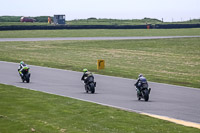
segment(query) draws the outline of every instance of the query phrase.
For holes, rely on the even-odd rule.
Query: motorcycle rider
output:
[[[23,71],[24,67],[28,67],[27,63],[26,65],[23,61],[21,61],[19,67],[18,66],[18,71],[21,77],[25,76],[23,75]]]
[[[81,79],[81,81],[82,79],[87,86],[90,81],[94,81],[94,77],[93,74],[86,69],[83,69],[83,75]]]
[[[146,78],[141,74],[139,74],[138,76],[137,83],[136,81],[135,85],[137,89],[137,93],[139,90],[139,93],[142,91],[140,90],[142,85],[144,85],[142,86],[146,85],[144,86],[148,88],[148,84]]]

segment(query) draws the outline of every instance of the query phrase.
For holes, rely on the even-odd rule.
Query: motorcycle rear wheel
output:
[[[26,82],[29,83],[30,81],[29,77],[27,80],[26,78]]]
[[[95,93],[95,87],[94,83],[91,83],[90,86],[91,93]]]
[[[25,78],[26,82],[29,83],[30,81],[30,75],[28,74],[26,74],[24,78]]]
[[[149,92],[150,91],[146,90],[144,92],[144,100],[147,101],[149,100]]]

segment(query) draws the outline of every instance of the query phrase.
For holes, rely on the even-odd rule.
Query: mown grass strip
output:
[[[0,31],[0,38],[29,38],[48,37],[115,37],[126,36],[124,37],[131,36],[189,36],[200,35],[200,28],[195,28],[193,29],[149,29],[151,30],[145,29],[91,29],[71,30],[31,30],[11,31]]]
[[[109,107],[87,102],[85,102],[69,98],[35,91],[29,90],[7,85],[0,84],[0,132],[5,133],[27,133],[31,132],[48,133],[102,133],[138,133],[136,132],[145,133],[186,133],[190,132],[194,133],[198,133],[200,131],[198,129],[186,127],[172,123],[162,120],[157,119],[131,112],[129,112]]]
[[[0,60],[4,61],[19,62],[22,60],[29,64],[51,67],[56,68],[65,69],[77,71],[82,71],[83,68],[87,68],[91,71],[97,73],[107,75],[123,77],[136,79],[138,74],[143,73],[147,78],[150,81],[172,84],[193,87],[200,88],[200,38],[182,38],[180,39],[169,39],[147,40],[135,40],[97,41],[56,41],[34,42],[0,42]],[[104,70],[97,71],[97,59],[104,59],[106,62],[106,66]]]

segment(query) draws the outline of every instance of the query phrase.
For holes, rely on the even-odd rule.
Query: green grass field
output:
[[[23,60],[28,64],[78,71],[82,71],[83,68],[87,68],[95,73],[136,79],[139,73],[143,73],[149,81],[152,81],[200,88],[200,38],[183,38],[181,39],[168,39],[146,40],[132,40],[100,41],[54,41],[32,42],[0,42],[0,60],[4,61],[19,62]],[[30,133],[33,128],[35,132],[44,133],[178,133],[198,133],[200,129],[196,129],[182,126],[165,121],[149,117],[135,113],[98,105],[92,103],[84,102],[68,98],[29,90],[0,84],[0,133]],[[79,37],[112,36],[164,36],[200,35],[200,29],[174,29],[172,30],[56,30],[44,31],[40,30],[28,31],[0,31],[0,38],[47,37]],[[106,70],[97,71],[96,66],[97,59],[105,59],[106,63]]]
[[[7,61],[15,62],[19,62],[22,60],[29,64],[52,67],[56,68],[72,70],[77,71],[82,71],[83,68],[87,68],[91,71],[96,73],[115,76],[130,78],[136,79],[139,73],[143,73],[147,78],[150,81],[172,84],[193,87],[200,88],[200,38],[183,38],[179,39],[166,39],[144,40],[136,40],[92,41],[54,41],[32,42],[0,42],[0,60]],[[104,59],[106,63],[106,69],[97,71],[97,59]]]
[[[120,29],[122,30],[116,29],[94,29],[70,30],[30,30],[12,31],[0,31],[0,38],[29,38],[48,37],[110,37],[129,36],[190,36],[199,35],[200,37],[200,28],[195,28],[193,29],[149,29],[151,30],[145,29]]]
[[[131,112],[121,110],[92,103],[85,102],[65,97],[33,91],[12,86],[4,85],[0,84],[0,133],[29,133],[33,132],[40,133],[199,133],[199,129],[192,128],[186,127],[172,123],[162,120],[157,119]]]

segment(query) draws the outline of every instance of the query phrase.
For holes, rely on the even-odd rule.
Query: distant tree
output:
[[[35,17],[33,18],[37,21],[35,22],[48,22],[48,17],[50,16],[37,16],[39,17]],[[51,20],[53,20],[53,17],[51,17]]]
[[[0,22],[20,22],[20,20],[21,16],[0,16]]]
[[[0,16],[0,22],[20,22],[20,20],[22,16]],[[50,16],[38,16],[36,17],[31,17],[29,18],[33,18],[37,21],[35,22],[48,22],[48,17]],[[52,16],[51,19],[53,18]]]
[[[89,20],[97,20],[97,18],[93,17],[89,18],[87,19]]]

